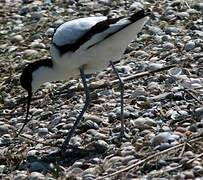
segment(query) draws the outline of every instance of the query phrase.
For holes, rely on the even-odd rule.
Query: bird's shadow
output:
[[[94,147],[96,148],[86,149],[76,147],[72,147],[68,149],[67,149],[64,151],[63,152],[59,150],[55,152],[51,153],[47,155],[42,156],[41,159],[44,162],[49,164],[52,163],[56,163],[60,165],[67,166],[65,167],[70,166],[76,161],[80,159],[87,159],[87,160],[93,157],[102,156],[100,155],[105,155],[106,151],[105,149]]]

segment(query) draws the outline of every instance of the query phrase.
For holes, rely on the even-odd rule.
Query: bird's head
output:
[[[28,67],[25,67],[21,75],[20,80],[21,86],[29,93],[27,94],[32,93],[32,71],[30,67],[30,65],[26,66]]]
[[[43,72],[38,70],[43,70],[43,68],[50,68],[54,65],[53,64],[51,60],[52,59],[47,58],[45,59],[44,59],[31,63],[25,67],[21,75],[20,79],[20,83],[22,87],[26,90],[28,94],[27,99],[27,109],[25,122],[23,126],[19,132],[18,134],[20,134],[26,124],[29,120],[28,119],[30,105],[33,92],[37,90],[41,84],[41,82],[38,83],[40,80],[41,75],[43,77],[39,72]],[[38,78],[36,78],[36,75],[38,75]],[[34,75],[35,73],[35,77]]]
[[[30,105],[32,96],[32,72],[34,71],[32,71],[30,66],[32,65],[29,65],[25,67],[21,75],[20,80],[21,86],[26,90],[28,94],[27,99],[27,105],[26,118],[24,124],[20,130],[19,131],[17,135],[19,135],[22,131],[24,127],[27,123],[28,122],[29,122],[28,118]]]

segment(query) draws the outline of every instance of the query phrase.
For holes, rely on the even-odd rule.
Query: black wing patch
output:
[[[110,25],[115,23],[119,21],[119,20],[123,18],[124,17],[118,17],[120,18],[111,19],[109,18],[103,21],[98,22],[96,25],[95,25],[80,38],[75,42],[71,44],[67,44],[65,45],[59,46],[54,43],[52,44],[55,46],[56,46],[60,53],[61,56],[67,52],[73,52],[77,50],[81,45],[85,43],[89,40],[95,35],[104,31],[109,28]]]
[[[123,26],[121,26],[121,28],[115,31],[110,33],[106,36],[102,40],[95,43],[89,46],[87,49],[89,49],[96,45],[100,43],[111,36],[124,29],[128,26],[141,19],[144,18],[144,17],[149,15],[149,13],[145,13],[145,12],[146,11],[143,10],[139,11],[136,13],[130,16],[130,17],[127,19],[131,22]]]
[[[78,48],[89,40],[95,35],[99,33],[103,32],[109,28],[110,26],[111,25],[116,23],[121,19],[125,17],[119,17],[117,18],[111,19],[109,18],[103,21],[102,21],[99,22],[95,25],[80,38],[75,42],[71,44],[61,45],[63,46],[58,46],[57,44],[53,43],[54,47],[55,45],[59,51],[60,55],[62,55],[68,52],[75,52]],[[140,10],[129,17],[128,19],[130,22],[130,23],[123,26],[119,29],[118,30],[108,34],[104,39],[94,44],[89,46],[88,49],[92,47],[106,39],[111,36],[120,31],[129,25],[149,15],[149,13],[147,10],[146,14],[144,10]]]

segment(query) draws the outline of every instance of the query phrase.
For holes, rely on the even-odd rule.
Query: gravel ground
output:
[[[0,1],[0,122],[0,179],[83,179],[87,180],[98,179],[151,179],[155,178],[176,179],[202,179],[203,175],[203,58],[203,4],[199,1],[170,0],[162,1],[144,0],[140,1],[104,0],[93,1],[85,0],[46,0],[42,1],[24,0]],[[114,17],[128,14],[141,8],[151,8],[152,15],[135,42],[130,44],[117,67],[120,74],[125,80],[125,123],[127,134],[125,139],[121,142],[116,138],[120,131],[120,124],[119,120],[120,114],[120,94],[115,75],[110,68],[88,78],[92,88],[92,97],[93,101],[71,141],[73,148],[64,153],[63,159],[53,154],[64,140],[64,136],[70,129],[83,105],[84,97],[81,86],[81,82],[78,78],[63,82],[47,83],[36,93],[31,106],[31,120],[24,130],[21,136],[15,139],[15,135],[22,125],[25,117],[25,91],[20,87],[19,78],[23,68],[30,62],[49,56],[49,45],[54,29],[62,23],[70,19],[92,15],[108,15]]]

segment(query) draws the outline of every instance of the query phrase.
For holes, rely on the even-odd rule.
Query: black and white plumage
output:
[[[127,46],[136,36],[141,30],[148,18],[148,11],[147,13],[141,10],[131,16],[115,18],[111,19],[105,16],[95,17],[89,17],[72,20],[61,25],[57,28],[53,36],[50,49],[51,59],[46,59],[37,61],[30,64],[24,69],[20,79],[21,84],[28,92],[28,105],[26,119],[26,123],[28,118],[29,106],[32,94],[44,83],[49,81],[64,80],[74,76],[81,75],[81,77],[85,74],[95,73],[104,69],[108,66],[110,61],[113,62],[119,60],[124,52]]]

